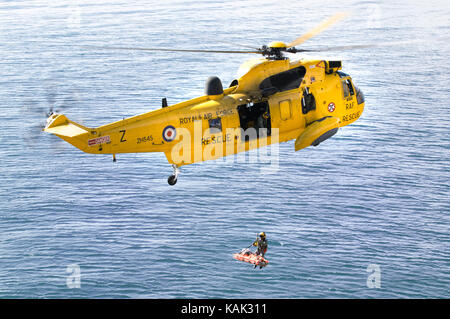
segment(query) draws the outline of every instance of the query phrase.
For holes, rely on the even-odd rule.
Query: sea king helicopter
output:
[[[329,18],[291,43],[275,42],[257,49],[242,51],[148,48],[128,48],[118,47],[109,49],[130,49],[158,51],[246,54],[259,54],[263,56],[243,63],[238,72],[238,76],[225,90],[219,77],[207,78],[204,96],[169,106],[166,99],[162,98],[162,108],[94,128],[86,127],[68,119],[65,115],[54,113],[49,116],[44,131],[54,134],[86,153],[99,154],[112,154],[114,162],[118,153],[163,152],[173,167],[173,173],[167,180],[171,186],[177,182],[180,166],[213,159],[295,139],[295,151],[311,146],[316,146],[336,134],[339,128],[351,124],[361,116],[364,108],[364,95],[354,84],[350,76],[341,71],[342,61],[311,59],[290,60],[289,55],[298,53],[363,48],[378,45],[365,45],[343,46],[314,49],[295,48],[345,17],[346,13],[339,13]]]

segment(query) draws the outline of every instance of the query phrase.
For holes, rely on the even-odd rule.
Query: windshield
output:
[[[365,101],[364,95],[362,91],[357,87],[355,86],[356,91],[357,103],[360,104],[364,103]]]

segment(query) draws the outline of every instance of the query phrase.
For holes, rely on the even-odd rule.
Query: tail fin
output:
[[[65,115],[59,114],[52,114],[47,120],[47,126],[42,130],[51,133],[57,136],[71,144],[76,147],[85,152],[92,153],[92,150],[89,150],[87,141],[89,138],[91,129],[83,126],[68,119]]]

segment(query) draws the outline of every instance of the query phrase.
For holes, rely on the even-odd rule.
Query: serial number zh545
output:
[[[137,140],[137,144],[148,142],[154,141],[153,140],[153,139],[152,135],[148,135],[150,136],[138,137]]]

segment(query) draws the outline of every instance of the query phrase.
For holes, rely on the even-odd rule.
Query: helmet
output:
[[[262,238],[266,238],[266,234],[264,232],[260,232],[262,233],[259,233],[259,236]]]

